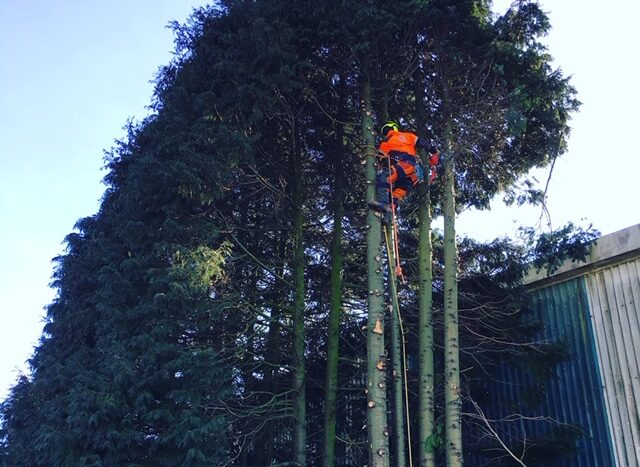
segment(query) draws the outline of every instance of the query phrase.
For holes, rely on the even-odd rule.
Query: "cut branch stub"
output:
[[[386,365],[384,361],[383,360],[379,360],[376,364],[376,368],[381,371],[385,370]]]
[[[368,402],[368,407],[371,409],[373,409],[376,405],[375,401],[371,400],[369,401]]]
[[[380,320],[376,320],[375,326],[372,332],[378,334],[383,334],[383,330],[381,321]]]

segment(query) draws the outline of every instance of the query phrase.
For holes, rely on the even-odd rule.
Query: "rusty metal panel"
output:
[[[586,275],[587,286],[600,368],[609,424],[619,466],[640,467],[640,289],[640,260],[635,259],[594,271]]]

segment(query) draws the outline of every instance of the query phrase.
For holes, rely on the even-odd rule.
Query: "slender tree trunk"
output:
[[[390,326],[391,354],[392,383],[391,387],[392,391],[393,436],[395,448],[395,467],[402,467],[406,466],[406,431],[403,392],[403,361],[401,334],[399,308],[397,293],[397,285],[395,275],[395,255],[392,240],[390,236],[391,246],[391,252],[388,256],[389,266],[389,291],[391,304],[389,320]],[[389,88],[386,84],[383,89],[382,112],[383,121],[389,121],[388,103],[389,99]],[[388,235],[391,235],[391,229],[387,228]]]
[[[455,160],[452,148],[452,124],[448,108],[449,98],[447,83],[447,76],[443,73],[444,90],[443,95],[444,100],[445,122],[444,189],[443,211],[444,217],[444,331],[445,371],[445,410],[446,432],[446,458],[448,467],[463,466],[461,416],[461,405],[459,359],[458,289],[457,278],[457,247],[455,229],[456,196],[455,191]]]
[[[433,282],[432,273],[431,208],[428,155],[424,155],[426,183],[420,184],[419,227],[419,289],[418,293],[419,307],[419,342],[418,346],[420,375],[419,380],[419,437],[420,463],[421,467],[435,467],[435,455],[433,443],[434,431],[434,365],[432,307],[432,294]],[[426,119],[424,113],[424,82],[418,69],[415,75],[416,113],[418,132],[419,138],[425,138]]]
[[[266,403],[272,395],[277,392],[278,383],[277,366],[280,359],[280,341],[279,326],[280,312],[279,307],[273,307],[271,311],[271,317],[267,339],[267,347],[265,350],[265,359],[267,366],[264,372],[265,377],[262,390],[266,393],[262,397],[262,402]],[[255,438],[256,452],[253,460],[262,464],[267,465],[271,464],[273,460],[274,446],[274,423],[271,421],[267,421],[262,429],[256,434]],[[255,339],[252,334],[251,339]]]
[[[406,463],[406,434],[404,396],[404,384],[402,341],[404,337],[401,332],[400,317],[400,312],[397,291],[397,284],[395,274],[395,262],[396,260],[393,245],[394,241],[391,235],[388,240],[390,241],[388,258],[389,264],[389,290],[391,302],[390,311],[391,335],[392,379],[393,393],[393,404],[394,436],[396,452],[395,451],[396,467],[405,467]]]
[[[280,307],[271,307],[271,316],[264,355],[266,365],[261,368],[265,379],[256,378],[255,356],[260,345],[255,342],[263,339],[256,336],[255,325],[261,321],[259,317],[248,312],[246,329],[250,330],[246,334],[246,342],[240,365],[242,369],[245,394],[257,398],[256,403],[260,405],[267,403],[271,397],[269,393],[274,394],[277,386],[277,367],[280,361],[279,323]],[[273,458],[274,430],[274,422],[267,417],[266,423],[261,417],[253,417],[251,423],[253,428],[247,429],[244,433],[246,437],[243,441],[243,449],[237,460],[238,465],[271,465]],[[253,264],[247,261],[238,272],[238,277],[247,280],[240,283],[241,287],[247,291],[246,300],[251,303],[257,303],[269,301],[264,292],[260,292],[259,284],[261,276],[260,270]],[[263,210],[261,205],[251,205],[247,204],[238,208],[241,218],[239,225],[239,232],[249,232],[250,226],[255,225],[257,221],[255,211],[259,212]],[[248,235],[242,238],[239,234],[240,240],[250,251],[260,251],[261,243],[257,235]],[[280,243],[275,253],[278,258],[282,258],[286,245],[286,237],[281,235]],[[281,296],[282,292],[280,284],[276,283],[274,287],[278,290],[270,290],[269,293],[274,296]]]
[[[276,289],[270,294],[272,298],[271,315],[267,337],[267,346],[265,352],[265,358],[267,366],[265,373],[264,389],[266,392],[265,397],[265,401],[279,392],[279,366],[282,360],[281,350],[281,340],[280,336],[283,311],[280,304],[276,302],[277,298],[282,296],[283,292],[281,284],[277,283],[273,285]],[[274,445],[277,426],[277,421],[268,421],[262,430],[259,434],[259,439],[264,440],[262,446],[263,465],[270,465],[274,459]],[[286,235],[283,231],[280,241],[276,250],[277,258],[284,258],[286,250]],[[283,275],[284,266],[276,267],[276,270],[280,275]],[[259,445],[260,441],[255,445]]]
[[[336,123],[336,134],[335,149],[333,161],[334,179],[334,210],[333,221],[334,225],[331,249],[330,309],[327,342],[327,368],[324,424],[325,434],[324,438],[323,467],[335,467],[336,425],[336,412],[338,377],[339,343],[339,330],[341,318],[342,294],[342,239],[343,231],[342,220],[344,213],[344,206],[343,202],[344,194],[343,140],[344,134],[341,123]],[[342,121],[342,96],[341,94],[338,113],[338,120]]]
[[[293,272],[294,294],[292,323],[293,327],[293,419],[294,423],[293,432],[293,439],[294,443],[293,450],[294,459],[301,467],[306,466],[306,416],[305,371],[305,334],[304,321],[305,287],[304,274],[305,270],[304,257],[303,230],[304,219],[303,210],[303,179],[302,160],[299,148],[296,143],[297,133],[295,118],[292,117],[292,156],[293,194],[292,198],[293,204],[293,243],[294,253]]]
[[[433,285],[432,274],[431,208],[429,186],[425,183],[420,189],[422,202],[419,208],[419,290],[418,294],[419,306],[419,365],[420,369],[419,388],[419,400],[420,414],[419,418],[420,444],[420,467],[435,467],[434,437],[435,433],[434,408],[435,376],[434,359],[434,338],[432,316],[432,289]]]
[[[369,208],[367,214],[367,266],[368,288],[367,367],[367,426],[369,449],[369,467],[389,467],[389,453],[386,392],[386,364],[384,338],[384,303],[382,274],[383,270],[381,250],[381,221]],[[372,114],[371,87],[369,79],[365,72],[362,89],[362,134],[366,164],[367,202],[375,199],[375,182],[376,178],[375,159],[376,154]]]

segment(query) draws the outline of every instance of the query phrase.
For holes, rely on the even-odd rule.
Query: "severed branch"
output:
[[[498,434],[493,428],[491,424],[477,403],[473,399],[469,397],[469,399],[476,411],[476,417],[483,422],[487,430],[493,437],[514,460],[523,467],[527,467],[525,463],[512,452],[506,445]]]

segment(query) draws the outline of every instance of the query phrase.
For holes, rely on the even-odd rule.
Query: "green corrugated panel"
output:
[[[485,412],[489,418],[500,419],[513,413],[513,407],[519,407],[523,415],[533,418],[548,417],[566,425],[578,428],[581,434],[576,443],[575,455],[565,458],[554,463],[532,464],[527,466],[540,465],[547,467],[613,467],[615,463],[596,352],[593,328],[590,317],[586,287],[582,277],[532,291],[532,304],[531,319],[543,322],[544,328],[538,338],[552,342],[560,340],[565,343],[570,356],[568,360],[558,364],[552,377],[540,386],[533,375],[523,372],[521,368],[505,362],[500,367],[495,380],[507,383],[491,385],[492,398]],[[531,447],[533,440],[540,438],[562,425],[532,419],[523,421],[519,428],[521,437],[525,433]],[[527,394],[537,396],[540,404],[533,404],[526,400]],[[537,392],[531,393],[531,387],[540,387]],[[515,428],[499,427],[506,432]]]
[[[584,278],[577,278],[532,292],[534,296],[534,312],[544,324],[543,337],[552,341],[560,339],[565,343],[571,357],[568,361],[559,364],[556,370],[554,379],[546,383],[546,407],[541,407],[549,416],[561,422],[579,427],[583,431],[576,447],[576,456],[571,464],[560,463],[564,466],[589,467],[609,467],[614,465],[613,454],[610,438],[600,375],[597,360],[593,328],[591,322],[586,288]]]

